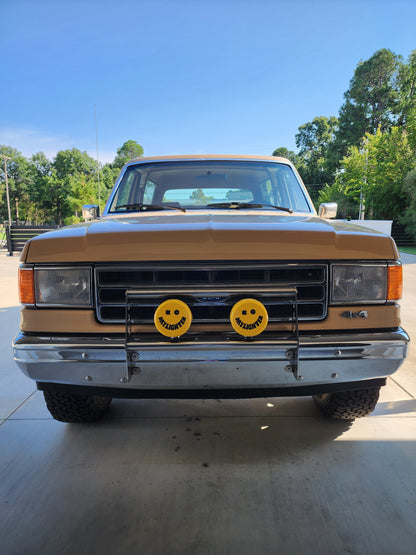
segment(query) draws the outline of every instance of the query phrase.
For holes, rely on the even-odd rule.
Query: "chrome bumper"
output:
[[[166,390],[248,388],[291,388],[299,386],[356,382],[386,377],[396,371],[405,358],[409,339],[405,331],[400,328],[396,331],[383,333],[337,334],[300,336],[298,351],[299,367],[297,380],[290,368],[291,344],[283,339],[265,339],[253,341],[236,341],[197,339],[183,342],[145,341],[129,344],[128,353],[123,339],[89,337],[37,337],[19,334],[13,344],[15,360],[22,371],[37,382],[119,389]]]

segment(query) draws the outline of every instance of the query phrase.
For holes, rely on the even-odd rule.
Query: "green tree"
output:
[[[112,167],[120,169],[128,162],[132,159],[143,156],[143,147],[136,142],[132,140],[128,140],[117,150],[117,154],[113,162]]]
[[[281,157],[288,159],[290,161],[296,166],[299,160],[298,159],[298,155],[293,151],[288,150],[286,147],[279,147],[273,151],[272,156]]]
[[[118,168],[114,168],[109,164],[105,164],[100,172],[102,188],[102,192],[101,194],[103,202],[106,202],[108,198],[118,176],[120,172]]]
[[[416,168],[407,174],[404,183],[404,191],[407,197],[407,201],[405,211],[400,221],[405,224],[406,230],[408,233],[412,234],[416,241]]]
[[[96,161],[91,157],[90,157],[86,151],[81,151],[76,148],[71,148],[73,149],[62,150],[58,152],[54,160],[53,165],[59,180],[70,176],[81,175],[91,175],[96,173],[97,167]]]
[[[31,202],[28,191],[31,180],[31,176],[28,161],[18,150],[10,146],[0,145],[0,154],[8,157],[7,164],[8,182],[12,220],[26,220],[27,215]],[[2,183],[2,195],[0,207],[2,219],[8,219],[6,196],[4,166],[3,158],[0,158],[0,180]]]
[[[57,224],[61,225],[65,222],[70,222],[73,215],[76,221],[80,210],[78,200],[82,197],[78,195],[75,183],[95,182],[96,198],[95,202],[98,202],[98,187],[97,162],[84,151],[73,148],[58,152],[53,162],[52,172],[48,177],[46,181],[46,190],[49,190],[51,197],[51,210]]]
[[[49,215],[49,223],[55,223],[61,226],[65,218],[69,217],[71,212],[68,200],[70,189],[70,182],[71,176],[59,177],[55,168],[53,168],[50,174],[45,177],[44,188],[45,199],[44,203]]]
[[[376,157],[371,168],[369,187],[367,195],[369,208],[373,211],[373,217],[380,219],[400,219],[407,205],[407,196],[403,187],[405,177],[415,166],[415,153],[410,146],[406,130],[394,126],[389,132],[382,133],[378,131],[375,138]]]
[[[30,198],[32,202],[28,215],[28,219],[36,224],[36,225],[46,223],[50,218],[50,212],[48,207],[50,199],[50,192],[47,186],[48,178],[51,174],[53,166],[51,162],[42,151],[33,155],[29,161],[29,165],[31,176],[31,181],[28,189]]]
[[[359,146],[360,142],[366,133],[375,133],[379,127],[383,133],[395,124],[399,106],[399,95],[397,89],[397,81],[400,65],[400,57],[388,49],[381,49],[373,54],[369,59],[359,63],[350,82],[349,88],[344,95],[345,101],[340,110],[339,117],[339,127],[336,133],[335,140],[331,146],[328,158],[331,163],[331,169],[335,169],[350,146]]]
[[[302,161],[301,168],[301,175],[305,183],[322,185],[330,180],[332,176],[327,170],[326,165],[326,154],[330,144],[333,142],[335,133],[338,125],[338,121],[336,117],[332,116],[328,118],[324,116],[314,117],[313,122],[308,122],[298,128],[298,132],[295,137],[297,147],[300,149],[298,155]]]
[[[406,63],[401,64],[399,71],[398,82],[399,106],[399,115],[398,124],[406,128],[410,145],[416,152],[416,50],[413,50],[410,55]]]
[[[82,221],[82,206],[85,204],[98,204],[98,197],[97,182],[93,176],[80,175],[78,176],[70,176],[68,181],[69,191],[66,199],[69,207],[73,215],[65,217],[64,224],[66,225]]]
[[[338,217],[343,218],[358,218],[359,205],[361,190],[365,187],[366,177],[366,159],[362,151],[356,147],[351,147],[349,154],[342,161],[342,169],[337,175],[334,183],[325,185],[320,192],[319,197],[319,203],[334,202],[338,203]]]
[[[410,120],[414,120],[416,113],[416,50],[413,50],[410,55],[406,63],[401,63],[399,69],[397,80],[398,98],[398,110],[399,114],[398,121],[398,125],[406,127]]]
[[[338,173],[333,186],[324,188],[320,196],[320,202],[326,202],[330,200],[341,202],[340,215],[346,217],[358,217],[358,209],[361,191],[365,200],[366,218],[383,219],[399,219],[405,210],[407,203],[407,196],[403,186],[405,176],[411,171],[415,164],[414,158],[415,154],[410,145],[406,131],[401,128],[394,127],[383,133],[379,128],[375,134],[367,133],[360,147],[352,146],[347,156],[342,159],[342,170]]]

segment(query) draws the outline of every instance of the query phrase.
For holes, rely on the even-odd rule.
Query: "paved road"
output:
[[[73,554],[272,554],[414,554],[416,549],[416,346],[411,343],[409,358],[383,390],[375,414],[352,424],[328,422],[318,416],[311,398],[210,401],[114,401],[110,418],[91,425],[67,425],[52,420],[32,382],[23,376],[12,361],[10,343],[19,325],[15,276],[18,260],[0,254],[0,318],[2,363],[0,373],[0,555]],[[405,255],[405,296],[403,304],[403,326],[413,335],[416,328],[416,256]]]

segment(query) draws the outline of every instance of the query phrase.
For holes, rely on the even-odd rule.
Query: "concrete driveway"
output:
[[[0,555],[67,554],[294,554],[412,554],[416,553],[416,344],[411,344],[409,358],[383,389],[375,414],[350,424],[327,421],[319,416],[311,398],[291,398],[214,401],[151,400],[137,401],[114,400],[109,418],[92,425],[70,425],[53,421],[45,407],[42,396],[13,363],[10,344],[18,329],[19,313],[15,281],[18,259],[0,254],[0,317],[2,364],[0,370]],[[403,324],[412,337],[416,328],[416,256],[405,255],[405,297],[403,303]]]

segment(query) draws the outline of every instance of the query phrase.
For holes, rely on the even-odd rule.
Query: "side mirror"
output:
[[[337,203],[321,203],[319,207],[318,216],[326,219],[335,218],[337,214]]]
[[[83,205],[82,210],[82,214],[84,221],[94,220],[95,219],[99,218],[100,214],[100,210],[98,205],[92,204],[90,205]]]

